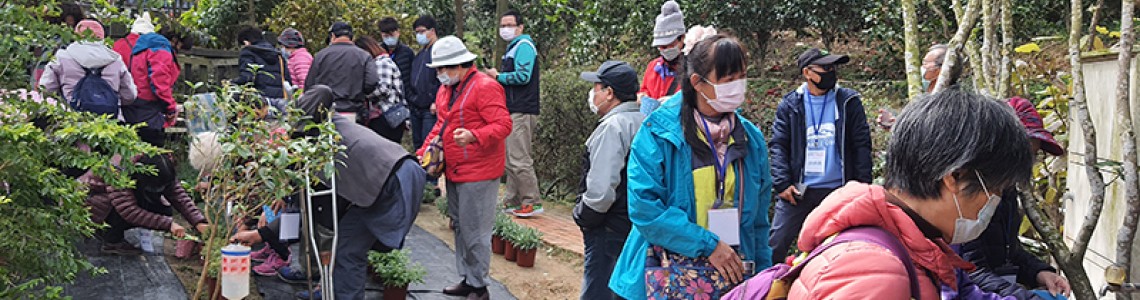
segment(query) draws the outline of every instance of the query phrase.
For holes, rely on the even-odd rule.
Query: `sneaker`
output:
[[[504,213],[514,215],[514,211],[520,209],[521,207],[517,205],[508,205],[504,204],[504,208],[502,210]]]
[[[300,270],[294,270],[288,266],[284,266],[279,269],[277,273],[278,278],[287,283],[294,284],[302,284],[307,283],[308,279]],[[320,275],[314,273],[311,277],[314,282],[320,279]]]
[[[531,205],[523,205],[521,208],[512,210],[507,212],[517,217],[522,218],[531,217],[545,212],[540,204],[536,205]]]
[[[133,256],[142,255],[143,251],[127,242],[123,241],[118,243],[104,243],[101,248],[101,253],[108,255],[112,255]]]
[[[275,253],[271,253],[264,263],[261,264],[252,268],[255,273],[261,276],[273,276],[277,274],[278,270],[288,265],[288,261],[282,259]]]
[[[259,250],[255,251],[250,254],[250,257],[253,262],[265,262],[274,251],[267,245]]]

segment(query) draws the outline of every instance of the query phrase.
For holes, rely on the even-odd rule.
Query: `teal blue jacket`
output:
[[[628,165],[628,210],[633,226],[612,274],[609,286],[615,293],[626,299],[646,299],[645,270],[647,251],[650,244],[661,246],[672,252],[691,257],[709,256],[718,244],[719,237],[696,224],[694,186],[692,172],[692,151],[684,136],[680,121],[682,100],[679,92],[647,118],[633,140]],[[757,272],[771,266],[771,251],[768,242],[770,224],[768,214],[772,193],[772,179],[767,155],[769,151],[762,133],[755,125],[737,113],[737,117],[746,133],[749,155],[743,158],[743,196],[736,199],[741,205],[741,253],[745,259],[754,261]]]

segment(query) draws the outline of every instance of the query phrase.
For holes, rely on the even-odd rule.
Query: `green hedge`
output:
[[[579,78],[579,73],[587,69],[563,68],[553,68],[542,73],[541,90],[541,113],[533,144],[534,164],[544,199],[555,201],[572,201],[578,192],[578,185],[581,175],[581,158],[585,150],[585,142],[600,118],[590,111],[585,101],[592,84]]]

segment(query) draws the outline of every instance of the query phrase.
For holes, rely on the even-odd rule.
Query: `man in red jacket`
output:
[[[496,203],[499,185],[498,180],[504,173],[505,161],[505,140],[512,130],[512,122],[507,109],[504,89],[494,78],[477,71],[473,63],[477,56],[469,52],[461,40],[451,35],[437,40],[431,51],[432,63],[427,66],[437,70],[440,86],[435,103],[439,120],[425,140],[431,141],[438,137],[442,139],[449,215],[455,223],[456,261],[458,273],[463,279],[462,283],[443,289],[445,294],[475,299],[491,299],[487,290],[490,259],[490,237],[496,209]],[[421,156],[432,143],[426,142],[417,154]]]
[[[137,101],[121,106],[123,120],[129,124],[144,123],[143,127],[139,128],[139,135],[144,141],[162,147],[165,140],[164,128],[173,125],[177,117],[177,104],[173,95],[173,88],[180,74],[180,67],[175,60],[173,47],[168,39],[154,32],[154,27],[150,20],[149,14],[144,13],[133,24],[131,34],[115,43],[114,50],[119,53],[130,71],[138,91]]]

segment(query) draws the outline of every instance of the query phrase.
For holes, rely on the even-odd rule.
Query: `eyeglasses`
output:
[[[516,24],[502,24],[501,23],[500,28],[511,28],[518,27],[518,25]]]

